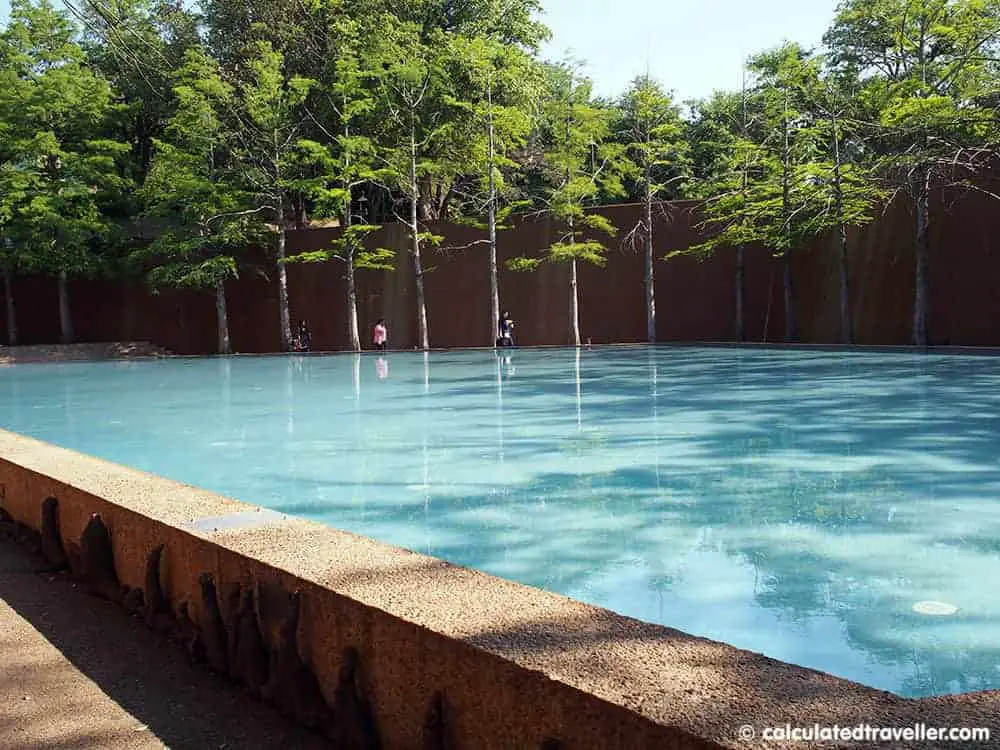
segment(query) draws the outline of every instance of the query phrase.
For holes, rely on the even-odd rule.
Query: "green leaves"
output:
[[[599,266],[604,266],[606,262],[606,247],[596,240],[582,240],[571,242],[559,242],[552,244],[548,250],[549,260],[556,262],[565,262],[577,259]]]
[[[505,264],[509,270],[517,272],[528,272],[536,270],[541,264],[543,260],[539,258],[516,257],[507,260]]]
[[[367,225],[357,224],[346,228],[337,239],[333,240],[327,249],[307,252],[288,257],[284,262],[291,263],[305,263],[328,262],[335,260],[351,264],[357,270],[393,270],[396,252],[386,248],[367,248],[364,244],[367,237],[382,228],[377,225]]]
[[[249,245],[256,244],[270,234],[253,205],[253,196],[242,187],[227,157],[234,144],[234,134],[230,128],[235,92],[224,80],[216,63],[199,50],[189,50],[174,77],[177,108],[164,129],[167,138],[154,141],[154,153],[149,171],[140,193],[146,215],[166,220],[166,224],[155,241],[134,251],[130,259],[147,273],[147,279],[154,289],[170,286],[211,289],[227,279],[238,276],[237,254]]]
[[[919,164],[935,173],[938,181],[962,180],[981,166],[962,157],[963,149],[985,147],[1000,141],[1000,124],[984,102],[993,100],[998,90],[996,60],[1000,45],[1000,5],[994,0],[849,0],[840,6],[833,25],[825,38],[832,51],[832,61],[840,67],[856,70],[864,85],[858,96],[878,128],[872,141],[882,156],[882,166],[891,172],[896,167]]]
[[[619,103],[620,114],[614,127],[617,138],[623,145],[625,158],[622,165],[622,176],[630,186],[629,195],[637,200],[651,199],[656,200],[676,198],[681,196],[690,171],[690,150],[679,108],[657,82],[647,75],[635,79]]]
[[[99,245],[112,236],[112,226],[104,209],[129,187],[119,165],[129,146],[106,136],[106,127],[115,109],[109,84],[86,65],[83,49],[76,43],[73,25],[44,1],[36,4],[22,0],[13,4],[10,23],[0,36],[0,69],[3,79],[0,107],[3,141],[0,147],[0,180],[4,189],[0,201],[0,233],[11,242],[8,264],[54,273],[92,273],[100,267]]]

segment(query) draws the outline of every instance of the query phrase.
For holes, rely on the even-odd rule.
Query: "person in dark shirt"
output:
[[[296,350],[302,352],[309,352],[311,349],[311,335],[305,321],[300,319],[298,328],[296,346]]]
[[[502,347],[513,347],[513,333],[514,323],[511,319],[509,313],[505,311],[502,315],[498,323],[498,335],[497,346]]]

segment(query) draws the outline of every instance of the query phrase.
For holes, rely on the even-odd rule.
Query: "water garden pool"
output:
[[[507,358],[488,352],[169,360],[152,362],[21,365],[0,369],[0,427],[581,599],[621,612],[913,697],[1000,687],[1000,406],[1000,358],[805,351],[627,347],[586,351],[515,351]]]

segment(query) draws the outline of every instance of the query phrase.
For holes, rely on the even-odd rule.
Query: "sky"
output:
[[[710,95],[714,90],[740,88],[742,63],[749,55],[789,40],[809,46],[818,45],[833,16],[836,0],[541,0],[546,11],[543,19],[554,33],[543,52],[548,59],[562,59],[568,54],[585,62],[584,72],[594,80],[594,93],[604,96],[619,94],[633,77],[647,69],[682,101]],[[9,10],[9,0],[0,0],[0,22],[5,21]]]
[[[571,56],[585,61],[584,71],[594,82],[594,93],[603,96],[620,94],[632,78],[645,72],[648,64],[649,72],[675,94],[679,101],[707,96],[717,89],[740,89],[743,63],[748,56],[790,40],[817,47],[834,14],[837,0],[541,0],[546,11],[543,19],[554,34],[544,51],[546,58],[562,59],[569,50]]]

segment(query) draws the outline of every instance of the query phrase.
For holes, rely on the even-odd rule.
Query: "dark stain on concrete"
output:
[[[228,637],[222,614],[219,607],[216,585],[210,573],[202,573],[199,579],[201,590],[201,625],[200,629],[206,657],[208,664],[217,672],[224,675],[229,674]]]
[[[41,550],[43,555],[51,565],[53,570],[62,570],[68,567],[68,559],[63,544],[61,536],[58,515],[58,500],[54,497],[46,497],[42,504],[41,531]]]
[[[253,590],[248,587],[242,591],[234,631],[235,648],[233,649],[232,666],[233,676],[249,687],[254,693],[258,693],[268,680],[269,655],[262,636],[255,611]]]
[[[121,593],[119,581],[116,571],[110,534],[100,514],[94,513],[83,532],[80,541],[80,574],[95,594],[112,601],[120,601]]]
[[[356,750],[380,750],[382,746],[364,684],[360,656],[355,648],[348,648],[344,650],[335,693],[333,709],[335,720],[333,727],[333,737],[337,746]]]
[[[143,618],[148,627],[159,630],[165,630],[171,627],[170,606],[161,584],[161,563],[165,547],[161,544],[148,553],[146,563],[144,581],[144,597]]]
[[[436,691],[432,698],[426,714],[424,725],[424,750],[456,750],[456,746],[451,725],[448,720],[447,707],[444,695],[441,691]]]
[[[322,729],[329,725],[330,713],[315,675],[303,662],[298,650],[297,635],[301,602],[299,592],[295,592],[289,596],[289,610],[278,631],[278,638],[271,655],[268,680],[261,690],[261,695],[281,712],[309,728]]]

